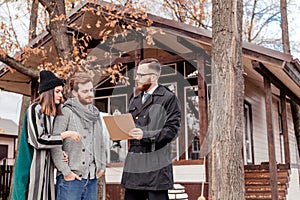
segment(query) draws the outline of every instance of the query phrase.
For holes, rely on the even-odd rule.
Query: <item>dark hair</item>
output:
[[[160,73],[161,71],[161,65],[157,59],[153,58],[145,58],[147,59],[142,59],[144,60],[140,61],[138,65],[146,64],[150,64],[148,65],[149,69],[152,69]]]
[[[89,82],[92,82],[93,81],[91,76],[86,73],[82,72],[78,73],[76,73],[70,80],[70,87],[71,91],[73,90],[77,92],[78,92],[78,84],[85,84]]]
[[[61,107],[61,103],[57,105],[58,104],[55,104],[54,96],[54,92],[55,88],[48,90],[40,94],[38,98],[34,101],[40,103],[42,108],[42,112],[47,115],[50,116],[62,115]]]

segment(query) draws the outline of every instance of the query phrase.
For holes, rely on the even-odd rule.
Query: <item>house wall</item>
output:
[[[292,168],[290,172],[290,180],[288,189],[287,194],[287,200],[294,200],[299,199],[300,190],[299,173],[299,169],[293,168]]]
[[[259,163],[268,161],[268,147],[266,129],[267,125],[266,124],[266,115],[264,95],[263,89],[263,83],[259,81],[255,80],[247,79],[246,77],[245,82],[245,100],[251,104],[252,112],[253,143],[254,149],[254,164],[261,164]]]
[[[269,161],[268,151],[267,128],[266,118],[265,99],[263,81],[258,75],[254,78],[245,77],[245,100],[251,105],[253,136],[254,164],[258,164]],[[191,191],[199,186],[199,184],[204,178],[204,170],[201,165],[178,165],[174,167],[174,179],[175,183],[179,183],[192,188]],[[278,115],[279,111],[280,99],[278,98],[279,90],[275,89],[272,99],[273,121],[274,137],[276,156],[277,163],[284,163],[284,149],[283,145],[280,145],[280,132]],[[122,171],[122,167],[107,167],[106,178],[110,195],[120,194],[124,191],[121,189],[115,190],[113,186],[119,185],[121,179]],[[296,142],[293,127],[290,105],[287,103],[287,111],[290,147],[291,159],[292,163],[297,162]],[[179,99],[184,102],[185,97],[183,92],[185,88],[178,83],[176,86]],[[166,83],[175,82],[172,76],[162,78],[162,83]],[[120,95],[121,93],[114,92],[113,95]],[[114,97],[110,94],[106,95],[110,98]],[[102,98],[105,90],[101,91]],[[187,156],[180,159],[187,159]],[[182,69],[182,66],[178,67],[178,69]],[[100,96],[98,102],[100,102]],[[181,141],[184,141],[183,137]],[[185,120],[186,117],[182,119]],[[109,111],[102,111],[105,112]]]
[[[0,136],[0,144],[3,145],[8,145],[8,163],[6,164],[13,165],[14,153],[15,149],[14,148],[14,141],[15,139],[13,138]],[[3,164],[1,160],[0,163],[1,166]]]
[[[183,182],[188,183],[197,183],[201,182],[206,179],[205,178],[205,173],[204,165],[175,165],[174,167],[173,165],[174,178],[174,182],[177,183]],[[106,182],[109,184],[118,184],[121,182],[121,178],[123,170],[123,168],[121,167],[108,167],[106,170]]]
[[[285,163],[284,152],[283,139],[283,135],[280,135],[279,120],[278,115],[280,112],[278,106],[279,103],[280,105],[280,100],[277,98],[273,96],[272,101],[272,113],[273,123],[274,139],[275,149],[276,161],[279,163]],[[288,114],[289,116],[289,113]]]
[[[296,137],[294,131],[294,126],[292,122],[292,116],[290,113],[288,116],[288,121],[289,121],[288,125],[289,137],[290,157],[292,166],[296,164],[296,167],[298,164],[298,168],[300,165],[300,159],[298,151],[297,142]],[[290,112],[291,114],[291,108],[290,104],[287,105],[289,105],[287,109],[289,114]]]
[[[259,164],[262,162],[268,162],[268,148],[267,133],[266,114],[263,84],[262,80],[254,80],[246,77],[245,82],[245,100],[251,104],[252,112],[253,137],[254,155],[254,164]],[[272,105],[272,109],[273,127],[276,158],[277,163],[285,163],[284,158],[284,153],[283,138],[280,134],[280,129],[278,113],[280,113],[279,109],[278,104],[280,104],[280,100],[277,96],[279,95],[279,91],[273,91]],[[287,103],[287,114],[288,124],[289,140],[289,144],[291,160],[291,164],[295,164],[299,163],[299,156],[297,152],[297,145],[294,130],[291,112],[291,108],[289,103]]]

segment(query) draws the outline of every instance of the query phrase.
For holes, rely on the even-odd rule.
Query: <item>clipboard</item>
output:
[[[123,114],[111,116],[103,116],[103,119],[109,133],[111,140],[115,141],[116,140],[122,140],[133,139],[133,137],[128,134],[131,129],[135,128],[135,126],[133,118],[131,114],[129,113],[127,114]]]

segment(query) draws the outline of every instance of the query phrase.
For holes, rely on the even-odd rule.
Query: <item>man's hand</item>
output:
[[[64,180],[68,181],[72,181],[76,179],[79,180],[81,180],[81,176],[80,178],[78,175],[73,172],[72,171],[69,175],[65,176],[64,175]]]
[[[142,129],[138,128],[134,128],[129,131],[129,135],[133,137],[134,139],[141,140],[143,137],[143,133]]]
[[[99,170],[101,171],[98,171],[96,176],[97,178],[97,179],[102,177],[105,173],[105,171],[103,170]]]

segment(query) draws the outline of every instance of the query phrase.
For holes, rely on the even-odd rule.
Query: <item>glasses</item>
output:
[[[142,78],[143,76],[150,75],[158,75],[155,73],[143,73],[145,74],[140,73],[136,73],[136,78]]]

